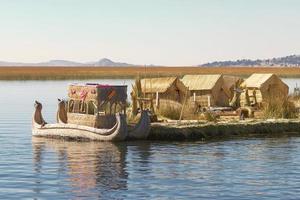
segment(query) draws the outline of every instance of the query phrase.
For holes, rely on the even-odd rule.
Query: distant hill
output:
[[[270,59],[264,59],[260,60],[260,59],[255,60],[245,59],[233,61],[218,61],[207,63],[198,66],[209,67],[216,67],[235,66],[262,66],[260,67],[267,66],[272,66],[291,67],[299,67],[300,65],[300,55],[290,55],[290,56],[274,58]]]
[[[119,62],[115,62],[109,59],[105,58],[102,59],[96,62],[90,63],[92,66],[135,66],[132,64],[125,63]]]
[[[11,62],[0,61],[0,66],[54,66],[52,67],[59,66],[67,67],[86,66],[90,66],[99,67],[104,66],[111,67],[116,66],[121,67],[130,66],[134,66],[136,65],[125,63],[119,62],[115,62],[109,59],[105,58],[103,58],[98,61],[92,62],[88,62],[84,63],[76,62],[65,60],[51,60],[46,62],[32,63]]]
[[[51,60],[47,62],[35,63],[30,63],[36,66],[80,66],[84,64],[82,63],[76,62],[65,60]],[[26,64],[25,62],[24,64]]]

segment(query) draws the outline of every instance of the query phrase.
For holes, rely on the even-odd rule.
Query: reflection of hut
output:
[[[285,97],[289,94],[288,93],[289,87],[277,76],[273,74],[252,74],[251,76],[244,81],[241,85],[244,89],[244,91],[241,95],[241,106],[261,104],[262,102],[268,98]]]
[[[115,117],[114,113],[118,112],[122,112],[126,113],[127,86],[99,85],[101,84],[69,84],[68,96],[69,98],[67,111],[68,123],[78,124],[83,125],[100,128],[110,128],[115,122]]]
[[[142,93],[146,95],[144,96],[148,98],[154,97],[153,98],[161,100],[162,99],[169,100],[177,102],[183,102],[186,91],[187,90],[183,83],[176,77],[164,77],[162,78],[153,78],[141,79],[141,85]]]
[[[195,102],[198,106],[204,107],[217,106],[228,106],[230,95],[226,87],[224,87],[223,83],[223,79],[222,75],[216,74],[212,74],[214,75],[185,75],[182,79],[182,81],[187,88],[188,86],[190,93],[190,97],[189,101],[191,102]]]

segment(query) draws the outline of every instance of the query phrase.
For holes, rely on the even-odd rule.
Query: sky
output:
[[[150,64],[176,66],[195,65],[213,61],[243,59],[270,58],[296,54],[300,54],[300,0],[294,0],[0,0],[0,60],[5,61],[30,62],[39,62],[54,59],[63,59],[81,62],[96,61],[104,57],[117,61],[143,65]]]

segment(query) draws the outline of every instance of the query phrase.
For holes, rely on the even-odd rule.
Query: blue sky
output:
[[[104,57],[119,61],[137,64],[193,65],[216,60],[232,60],[246,58],[265,58],[281,56],[292,54],[300,54],[300,1],[296,0],[105,0],[0,0],[0,60],[27,62],[36,62],[54,59],[65,59],[83,62],[97,60]]]

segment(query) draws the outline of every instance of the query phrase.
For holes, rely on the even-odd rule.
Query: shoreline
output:
[[[246,77],[253,73],[273,73],[283,78],[300,78],[300,67],[192,67],[188,66],[184,67],[152,67],[154,66],[140,67],[137,66],[133,67],[44,67],[0,67],[0,80],[66,80],[83,79],[81,80],[106,78],[113,79],[131,79],[139,76],[144,77],[182,76],[186,74],[215,74],[234,75],[244,77]]]
[[[172,124],[168,123],[155,123],[151,124],[151,130],[149,135],[148,140],[158,141],[206,141],[222,139],[226,138],[239,137],[248,137],[246,138],[255,137],[280,136],[284,136],[288,135],[293,136],[300,136],[300,119],[273,119],[271,120],[248,120],[236,122],[201,123],[203,124],[195,123],[178,125],[175,123]]]

